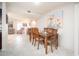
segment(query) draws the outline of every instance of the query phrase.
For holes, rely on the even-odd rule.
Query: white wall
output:
[[[79,54],[79,23],[77,25],[78,25],[78,56]],[[77,18],[78,22],[79,22],[79,4],[76,6],[78,6],[77,9],[78,7],[77,11],[78,15],[77,14],[78,20]]]
[[[63,13],[64,11],[63,17],[64,21],[63,30],[63,34],[62,41],[61,45],[68,49],[70,49],[72,52],[74,48],[74,42],[73,44],[74,38],[74,5],[72,4],[70,5],[66,5],[68,6],[63,7]]]
[[[45,27],[45,21],[44,17],[41,17],[38,24],[39,28],[42,29]]]
[[[75,22],[74,20],[75,25],[75,29],[73,30],[75,30],[74,35],[74,55],[79,55],[79,22],[78,24],[79,20],[79,3],[77,4],[75,4],[75,10],[74,8],[75,12]]]
[[[4,1],[2,4],[2,49],[4,52],[7,48],[8,35],[8,28],[6,27],[8,27],[6,23],[6,3]]]

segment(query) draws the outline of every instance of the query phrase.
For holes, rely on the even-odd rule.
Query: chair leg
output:
[[[51,43],[51,52],[53,53],[52,42]]]
[[[34,40],[34,46],[36,46],[36,37]]]
[[[32,39],[32,46],[34,43],[34,36]]]
[[[38,41],[38,45],[37,49],[39,49],[39,39]]]
[[[31,35],[28,36],[30,36],[30,40],[29,40],[31,43]]]
[[[58,47],[58,36],[57,34],[56,41],[56,50]]]
[[[56,42],[56,50],[58,47],[58,42]]]
[[[45,52],[47,55],[47,45],[45,48]]]
[[[47,55],[47,37],[45,37],[45,52]]]

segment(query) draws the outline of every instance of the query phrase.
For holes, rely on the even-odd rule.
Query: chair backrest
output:
[[[34,38],[39,38],[40,32],[39,34],[39,29],[37,28],[32,28],[32,34]]]
[[[44,28],[44,32],[45,30],[47,32],[49,36],[51,35],[55,36],[53,35],[57,35],[57,29],[49,28]]]
[[[39,34],[39,29],[37,28],[32,28],[32,32],[36,34]]]

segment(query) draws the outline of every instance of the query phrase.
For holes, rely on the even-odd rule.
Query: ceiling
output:
[[[22,17],[25,18],[27,17],[32,18],[43,16],[48,13],[57,8],[58,7],[68,4],[69,4],[71,3],[61,2],[42,2],[38,4],[36,4],[32,2],[7,2],[6,7],[7,9],[7,13],[10,14],[8,15],[12,17],[12,15],[17,18],[17,17],[22,18]],[[30,9],[31,13],[26,12],[29,11]]]

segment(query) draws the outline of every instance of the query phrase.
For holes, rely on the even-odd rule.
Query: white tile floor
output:
[[[33,46],[29,41],[29,37],[28,36],[24,34],[20,35],[14,34],[16,35],[8,35],[8,46],[6,50],[7,51],[0,51],[0,55],[5,56],[71,56],[73,55],[73,52],[70,51],[65,49],[62,47],[58,47],[58,49],[53,51],[53,52],[52,54],[49,47],[48,54],[46,55],[45,52],[44,48],[41,44],[39,49],[38,51],[37,46]]]

